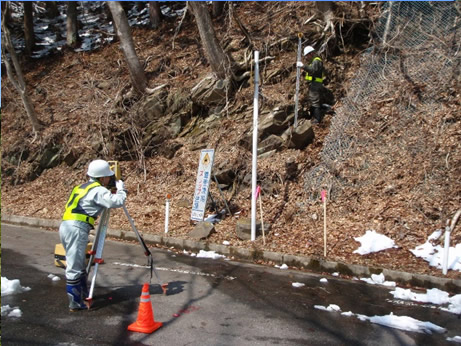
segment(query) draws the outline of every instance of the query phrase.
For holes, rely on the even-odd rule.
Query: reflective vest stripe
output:
[[[322,75],[322,78],[316,77],[314,78],[307,73],[306,74],[305,79],[310,82],[314,81],[316,82],[323,83],[323,79],[324,79]],[[318,61],[322,61],[321,58],[317,57],[316,56],[313,60],[313,61],[318,60]]]
[[[68,201],[66,204],[66,209],[63,216],[62,220],[72,220],[81,221],[89,224],[94,226],[95,219],[91,216],[85,213],[83,209],[79,205],[80,200],[93,188],[102,185],[98,182],[89,182],[84,184],[77,186],[73,189]]]

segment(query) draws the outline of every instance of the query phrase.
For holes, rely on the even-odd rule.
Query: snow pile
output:
[[[368,230],[364,236],[360,237],[354,237],[355,240],[361,243],[361,246],[356,250],[352,253],[357,253],[361,255],[369,254],[369,253],[381,251],[390,248],[397,248],[393,240],[381,234],[377,233],[373,230]]]
[[[439,245],[434,246],[430,241],[439,239],[442,234],[442,230],[437,230],[431,234],[428,239],[424,244],[418,246],[414,249],[410,251],[417,257],[422,258],[428,262],[430,266],[433,266],[437,268],[442,269],[442,263],[444,250],[443,246]],[[454,270],[461,271],[461,244],[457,244],[455,247],[449,246],[448,269]]]
[[[396,299],[408,300],[426,303],[439,304],[444,304],[448,303],[449,299],[449,294],[436,288],[427,290],[427,294],[419,293],[415,293],[408,289],[404,289],[397,287],[395,290],[390,292]]]
[[[281,266],[277,265],[275,265],[275,267],[281,269],[281,270],[285,270],[289,268],[286,264],[282,264]]]
[[[208,251],[200,250],[198,254],[197,253],[197,258],[205,258],[218,259],[223,258],[226,256],[219,254],[218,254],[214,251]]]
[[[297,288],[305,286],[305,285],[304,283],[294,282],[293,281],[292,286]]]
[[[461,314],[461,294],[455,295],[449,298],[449,294],[436,288],[427,290],[426,294],[420,293],[415,293],[408,289],[396,288],[395,290],[390,292],[396,299],[408,300],[413,301],[425,303],[429,303],[439,305],[443,305],[448,304],[448,308],[442,308],[442,310],[456,314]]]
[[[4,296],[16,294],[24,292],[31,290],[29,287],[21,287],[19,279],[9,280],[5,277],[1,277],[1,296]],[[16,317],[18,318],[22,316],[22,311],[17,307],[10,307],[9,305],[1,306],[1,316]]]
[[[12,308],[8,305],[4,305],[6,306],[1,306],[1,316],[15,317],[19,317],[18,318],[22,316],[22,311],[17,307]]]
[[[441,333],[447,332],[445,328],[438,326],[430,322],[426,322],[420,321],[411,317],[405,316],[396,316],[392,312],[388,315],[368,317],[368,316],[358,314],[356,317],[363,321],[369,320],[370,322],[394,328],[409,331],[415,332],[432,334],[432,332]]]
[[[452,338],[450,337],[448,337],[447,340],[448,341],[459,343],[461,343],[461,336],[456,336]]]
[[[385,281],[385,278],[383,273],[382,273],[378,275],[377,274],[373,274],[372,273],[371,278],[360,278],[361,281],[364,281],[370,284],[374,284],[388,286],[395,287],[396,285],[396,283],[391,281]]]
[[[48,277],[49,278],[53,281],[60,281],[60,277],[57,276],[53,274],[49,274]]]
[[[30,289],[29,287],[23,287],[20,285],[20,281],[18,279],[10,280],[9,280],[5,277],[1,277],[1,296],[3,296],[20,293],[27,291],[31,290]]]
[[[405,316],[395,316],[392,312],[388,315],[380,316],[368,316],[360,314],[355,314],[349,311],[340,314],[346,316],[355,316],[362,321],[366,321],[398,329],[415,332],[432,334],[432,332],[441,333],[446,332],[446,329],[430,322],[424,321],[420,321],[411,317]],[[314,305],[314,308],[327,311],[334,312],[341,312],[341,308],[337,305],[331,304],[327,307],[319,305]]]
[[[341,311],[340,307],[338,305],[334,304],[331,304],[327,307],[326,307],[319,305],[314,305],[314,308],[321,310],[330,311]]]

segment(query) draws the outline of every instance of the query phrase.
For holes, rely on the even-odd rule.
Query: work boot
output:
[[[309,109],[309,111],[307,115],[307,119],[310,120],[313,118],[314,114],[315,107],[312,107],[312,105]]]
[[[319,107],[314,107],[312,117],[313,115],[314,121],[314,122],[319,123],[321,123],[323,119],[324,114],[321,108]]]
[[[67,282],[66,289],[69,300],[69,309],[72,313],[73,312],[84,309],[89,309],[89,303],[83,299],[82,298],[82,287],[81,287],[79,279],[77,284]]]

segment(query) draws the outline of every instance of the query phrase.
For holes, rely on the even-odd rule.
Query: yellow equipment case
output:
[[[66,254],[64,249],[61,243],[55,245],[55,253],[54,251],[55,264],[57,267],[66,268]],[[90,256],[90,252],[92,248],[93,244],[93,243],[89,242],[87,246],[86,251],[86,264],[87,266]]]

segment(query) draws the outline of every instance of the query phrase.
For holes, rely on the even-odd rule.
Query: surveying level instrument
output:
[[[91,302],[93,298],[93,293],[99,265],[103,263],[102,255],[110,216],[110,209],[106,208],[102,212],[96,232],[94,241],[91,250],[89,251],[90,255],[86,270],[88,276],[89,276],[93,262],[94,262],[94,271],[90,287],[89,295],[87,301]],[[148,264],[150,268],[150,283],[152,280],[152,273],[154,273],[163,292],[164,295],[166,292],[168,283],[162,283],[153,264],[153,260],[152,255],[144,240],[136,228],[133,220],[124,204],[122,207],[134,232],[144,251],[144,253],[148,258]],[[108,161],[111,169],[114,173],[113,180],[113,186],[109,186],[109,188],[115,188],[115,181],[121,179],[121,169],[118,161]]]

